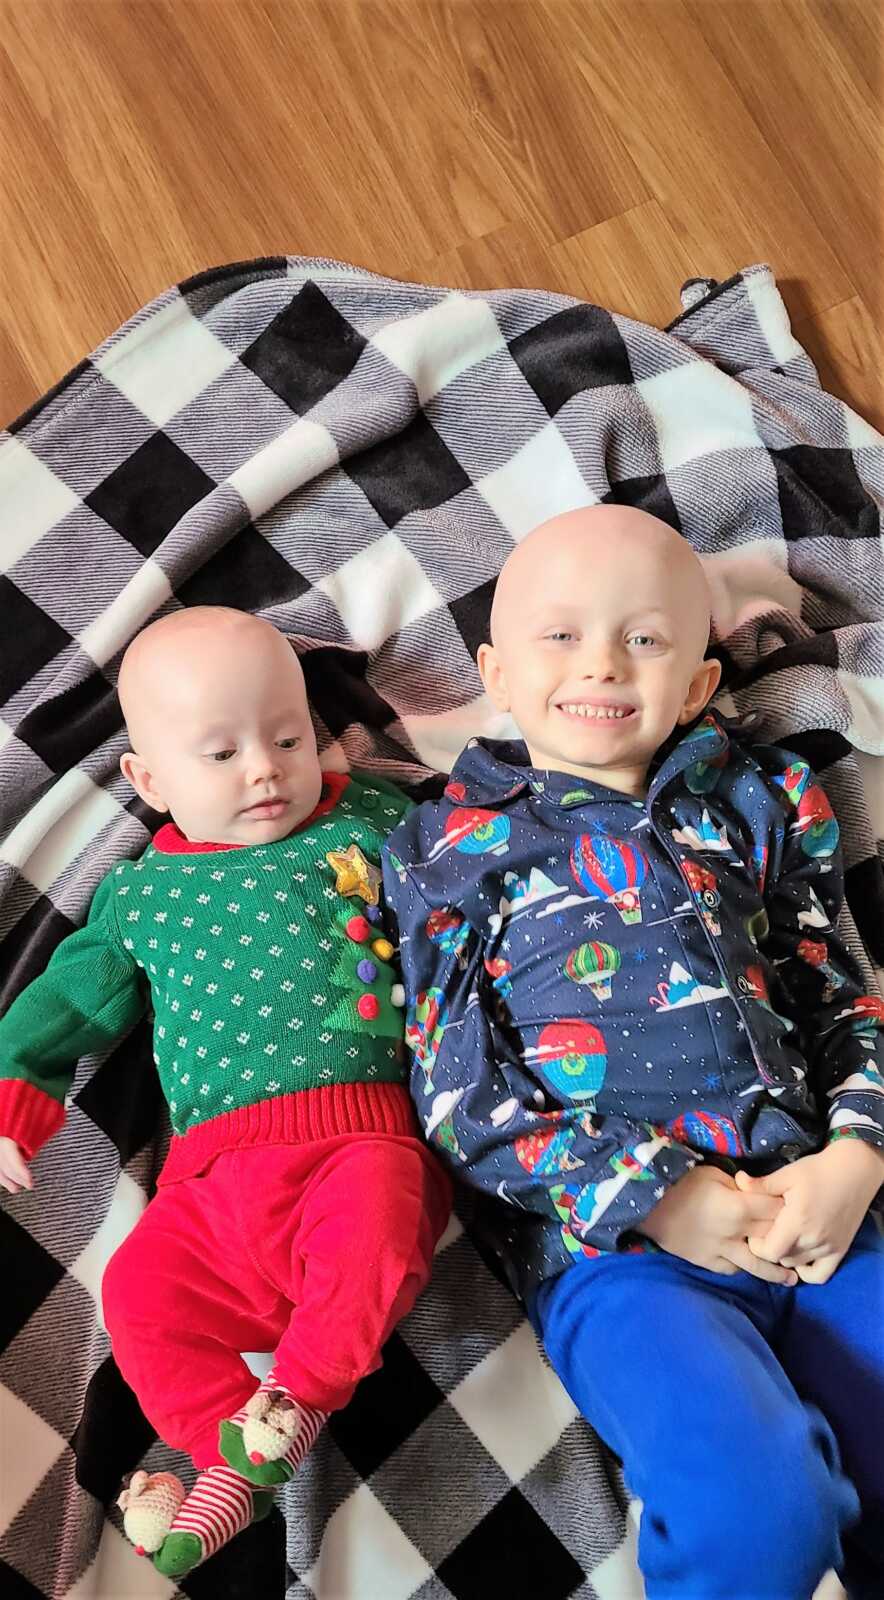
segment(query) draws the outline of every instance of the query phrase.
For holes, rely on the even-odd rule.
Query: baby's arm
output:
[[[145,993],[135,959],[126,951],[117,932],[112,901],[112,877],[99,886],[86,925],[59,944],[44,973],[19,994],[0,1021],[0,1186],[12,1192],[33,1186],[27,1162],[64,1122],[64,1102],[80,1055],[107,1047],[124,1035],[145,1011]]]

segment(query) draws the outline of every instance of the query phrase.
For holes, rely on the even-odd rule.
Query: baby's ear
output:
[[[496,708],[502,711],[510,711],[510,699],[501,664],[492,644],[482,643],[477,654],[477,665],[486,691]]]
[[[699,666],[692,677],[685,702],[678,719],[679,724],[685,724],[691,721],[703,710],[717,690],[721,679],[722,671],[720,662],[713,658],[706,658]]]
[[[143,761],[135,752],[127,751],[120,757],[120,769],[122,774],[143,800],[154,810],[161,813],[168,811],[168,806],[158,792],[151,774]]]

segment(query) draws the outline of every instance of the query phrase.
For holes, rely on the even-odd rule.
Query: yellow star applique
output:
[[[379,868],[368,861],[358,845],[353,844],[343,851],[327,852],[326,859],[336,874],[336,890],[341,896],[362,898],[369,906],[378,904],[382,876]]]

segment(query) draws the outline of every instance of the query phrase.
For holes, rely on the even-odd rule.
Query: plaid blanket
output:
[[[728,709],[755,710],[821,771],[844,827],[851,944],[867,965],[884,961],[884,881],[870,806],[881,803],[884,447],[880,438],[841,402],[821,392],[767,268],[685,286],[683,314],[666,333],[567,298],[538,292],[462,293],[392,281],[327,260],[273,258],[230,267],[190,280],[149,305],[0,438],[0,624],[0,922],[3,996],[11,998],[82,918],[93,888],[117,856],[141,851],[153,821],[116,770],[124,740],[114,686],[121,648],[149,617],[183,604],[226,602],[260,612],[299,640],[328,765],[372,767],[418,790],[475,733],[506,734],[481,694],[473,656],[485,630],[494,578],[512,542],[549,514],[604,499],[636,504],[676,524],[709,560]],[[636,1597],[633,1524],[616,1470],[543,1363],[518,1308],[470,1243],[461,1218],[441,1242],[434,1281],[346,1412],[335,1418],[274,1513],[184,1583],[187,1595],[335,1600],[511,1600],[514,1595]],[[4,1269],[0,1587],[11,1597],[168,1597],[177,1592],[124,1542],[112,1502],[122,1474],[137,1464],[182,1466],[155,1438],[116,1370],[99,1316],[102,1267],[145,1205],[163,1153],[158,1093],[145,1034],[137,1031],[107,1059],[81,1061],[65,1130],[38,1159],[38,1187],[0,1213]]]

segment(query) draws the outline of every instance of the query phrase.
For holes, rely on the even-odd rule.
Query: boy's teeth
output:
[[[594,706],[583,703],[566,703],[561,707],[566,712],[590,719],[601,720],[609,719],[621,720],[627,713],[625,708],[609,708]]]

